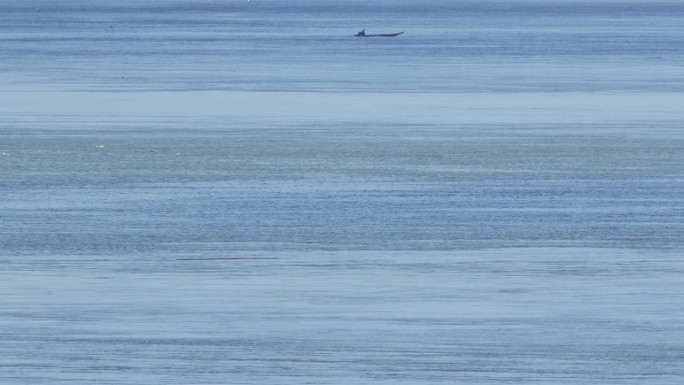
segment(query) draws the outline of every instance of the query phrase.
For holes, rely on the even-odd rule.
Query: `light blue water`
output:
[[[682,49],[684,6],[674,2],[607,1],[591,2],[303,1],[38,1],[3,1],[0,10],[0,383],[7,384],[675,384],[684,376],[684,259],[684,113]],[[352,38],[363,27],[368,33],[405,32],[398,38]]]

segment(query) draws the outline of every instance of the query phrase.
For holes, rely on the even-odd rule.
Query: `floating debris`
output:
[[[10,155],[10,153],[6,152],[1,152],[0,155],[4,157],[9,157]]]

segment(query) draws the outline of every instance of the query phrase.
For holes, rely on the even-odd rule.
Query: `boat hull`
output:
[[[360,37],[395,37],[400,35],[404,33],[402,32],[398,32],[400,33],[382,34],[362,34],[364,35],[357,34],[353,36]]]

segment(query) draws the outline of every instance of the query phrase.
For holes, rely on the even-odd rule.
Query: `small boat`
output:
[[[404,33],[403,32],[384,34],[366,34],[364,29],[353,36],[360,37],[395,37],[400,35]]]

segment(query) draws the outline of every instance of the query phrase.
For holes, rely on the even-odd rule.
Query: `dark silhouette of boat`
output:
[[[403,32],[384,34],[366,34],[364,29],[353,36],[360,37],[395,37],[400,35],[404,33]]]

